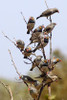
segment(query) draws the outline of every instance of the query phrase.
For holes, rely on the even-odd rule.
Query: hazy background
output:
[[[23,54],[22,56],[20,52],[10,41],[3,37],[2,32],[2,31],[6,33],[6,35],[12,39],[15,37],[16,39],[20,39],[24,40],[26,44],[29,42],[28,39],[30,36],[29,34],[29,37],[26,33],[27,31],[26,24],[23,19],[20,13],[22,11],[27,21],[28,21],[29,17],[32,16],[35,18],[40,15],[43,11],[47,9],[45,3],[45,1],[43,0],[0,0],[0,77],[3,77],[9,79],[13,79],[18,76],[17,75],[13,66],[12,67],[12,63],[8,52],[8,49],[10,49],[12,53],[14,60],[20,73],[24,74],[28,74],[27,73],[29,70],[31,66],[32,65],[28,65],[28,67],[25,63],[24,65],[23,58]],[[57,49],[57,48],[63,52],[63,53],[67,58],[67,1],[65,0],[47,0],[47,1],[49,8],[51,8],[55,7],[59,9],[60,13],[58,15],[57,13],[52,16],[53,22],[56,22],[57,24],[57,25],[53,31],[53,35],[52,44],[53,50]],[[46,18],[41,18],[37,20],[36,23],[35,27],[36,27],[43,24],[46,26],[50,23],[49,22]],[[48,59],[49,57],[49,43],[47,47],[46,45],[45,51]]]

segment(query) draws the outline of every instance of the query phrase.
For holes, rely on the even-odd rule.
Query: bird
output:
[[[39,19],[41,17],[47,17],[47,18],[53,14],[55,13],[59,13],[59,10],[56,8],[52,8],[45,10],[41,15],[36,18],[37,19]]]
[[[31,71],[37,66],[38,66],[41,61],[41,60],[43,56],[40,55],[36,56],[37,57],[33,60],[32,64],[32,68],[29,70]]]
[[[21,50],[19,51],[23,51],[24,49],[25,44],[24,41],[20,40],[17,40],[16,42],[16,46]]]
[[[37,80],[32,79],[30,76],[24,75],[22,75],[18,78],[21,79],[25,82],[30,84],[34,84]]]
[[[45,84],[53,82],[58,80],[58,76],[56,75],[55,75],[48,73],[47,76],[45,83]]]
[[[54,28],[56,25],[56,23],[52,23],[48,25],[44,28],[43,33],[44,31],[46,35],[47,32],[47,34],[51,33]]]
[[[61,59],[59,58],[52,57],[54,58],[51,60],[51,69],[54,69],[54,67],[57,63],[61,62]]]
[[[31,51],[33,52],[37,51],[36,50],[44,47],[48,44],[49,40],[49,36],[47,35],[43,35],[38,38],[40,38],[38,43],[34,50]]]
[[[31,97],[35,100],[37,100],[38,94],[39,94],[37,89],[34,87],[30,86],[29,85],[28,90],[30,93]]]
[[[24,59],[25,58],[29,57],[32,53],[32,51],[31,47],[27,46],[23,52],[21,53],[24,55]]]
[[[47,74],[43,73],[37,77],[34,78],[42,78],[42,80],[43,78],[42,83],[47,84],[51,83],[52,82],[59,80],[57,79],[62,79],[60,78],[56,75],[54,75],[51,73],[49,72],[51,71],[47,72]]]
[[[45,73],[46,75],[49,70],[49,66],[48,68],[49,62],[49,60],[47,59],[42,59],[39,65],[40,70],[44,73]]]
[[[38,90],[42,87],[42,83],[41,83],[38,81],[37,80],[34,84],[34,87]]]
[[[31,32],[32,30],[33,29],[35,25],[35,21],[34,17],[30,17],[27,24],[27,34],[30,34],[30,30]]]
[[[43,28],[44,30],[44,25],[41,25],[37,27],[33,32],[31,36],[30,41],[31,41],[30,44],[33,43],[38,42],[38,37],[42,32]]]

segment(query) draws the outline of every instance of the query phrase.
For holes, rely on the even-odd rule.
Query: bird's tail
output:
[[[29,70],[32,71],[34,69],[32,68]]]
[[[39,19],[41,17],[39,16],[35,19]]]
[[[36,49],[32,50],[32,52],[34,52],[38,49],[34,48]]]
[[[27,34],[30,34],[30,31],[28,29]]]

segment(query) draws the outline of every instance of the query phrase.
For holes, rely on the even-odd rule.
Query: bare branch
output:
[[[23,15],[22,11],[21,14],[26,24],[27,24],[27,22],[24,16]]]
[[[10,53],[11,60],[15,69],[17,74],[20,76],[20,73],[19,73],[15,64],[13,60],[13,58],[10,50],[8,48],[9,55]]]
[[[10,53],[11,60],[16,71],[16,72],[19,76],[20,78],[21,75],[18,71],[16,66],[13,60],[13,58],[10,50],[8,48],[9,55]],[[23,81],[26,85],[28,88],[28,84],[27,83]]]
[[[46,6],[49,10],[49,8],[47,4],[46,0],[45,1]]]
[[[6,35],[5,34],[3,31],[2,33],[4,36],[5,37],[16,46],[15,42],[13,41]]]
[[[0,82],[5,88],[8,92],[10,97],[10,100],[13,100],[13,95],[11,89],[9,85],[7,85],[1,81]]]
[[[40,89],[40,90],[37,100],[39,100],[43,90],[45,86],[52,83],[53,81],[50,82],[45,84],[45,82]]]

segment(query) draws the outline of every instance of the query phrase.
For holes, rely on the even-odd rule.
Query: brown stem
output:
[[[11,60],[15,69],[17,74],[18,74],[19,77],[22,75],[19,73],[14,61],[10,50],[8,50],[9,54],[10,54]],[[24,82],[26,85],[28,88],[28,84],[25,82]]]
[[[8,92],[10,97],[10,100],[13,100],[13,95],[11,89],[9,85],[7,85],[1,81],[0,82],[5,88]]]

